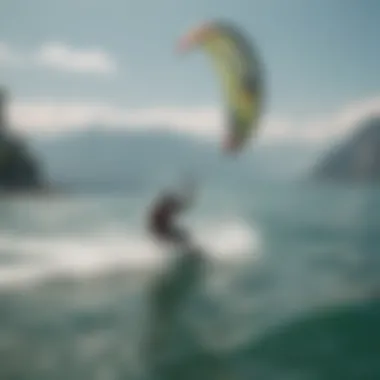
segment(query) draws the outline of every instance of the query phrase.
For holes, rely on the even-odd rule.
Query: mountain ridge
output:
[[[334,146],[317,164],[311,174],[311,178],[319,180],[358,182],[380,182],[380,117],[372,117],[362,122],[354,131],[342,141]]]
[[[31,144],[35,152],[45,164],[46,170],[51,182],[57,183],[86,184],[108,183],[112,186],[141,183],[149,184],[168,181],[180,173],[190,172],[212,181],[226,180],[230,182],[241,180],[253,180],[266,177],[287,176],[300,172],[306,164],[312,161],[313,152],[307,147],[298,147],[282,145],[267,146],[253,145],[236,157],[225,156],[217,141],[204,141],[198,138],[164,130],[151,131],[125,130],[94,126],[85,130],[71,131],[55,137],[31,139]],[[309,156],[306,160],[299,160],[300,156]]]

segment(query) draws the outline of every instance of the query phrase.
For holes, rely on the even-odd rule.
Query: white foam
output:
[[[240,220],[221,221],[218,222],[211,225],[204,225],[200,228],[195,230],[195,239],[202,248],[211,256],[216,259],[227,260],[241,258],[247,256],[258,255],[259,251],[261,238],[260,237],[257,228],[253,229],[247,224]]]
[[[147,238],[146,234],[135,231],[125,231],[125,226],[109,226],[101,231],[94,231],[78,236],[69,235],[45,236],[21,236],[17,234],[0,234],[0,244],[2,253],[11,251],[16,255],[25,256],[26,260],[8,266],[4,263],[0,270],[0,286],[20,285],[28,283],[61,276],[70,277],[83,277],[96,275],[119,268],[138,270],[145,270],[159,267],[168,257],[166,253],[167,247],[162,246]],[[207,223],[195,227],[194,234],[196,241],[206,253],[215,259],[226,260],[235,260],[245,255],[252,255],[258,252],[259,244],[259,237],[249,226],[242,221],[235,221]]]

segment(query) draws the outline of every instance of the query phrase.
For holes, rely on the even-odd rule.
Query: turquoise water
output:
[[[172,329],[167,345],[174,354],[161,373],[151,373],[142,349],[150,324],[149,295],[155,280],[176,258],[177,253],[150,240],[144,229],[144,216],[153,194],[124,194],[78,195],[39,199],[27,198],[3,201],[0,205],[0,304],[0,379],[7,379],[234,379],[380,379],[379,277],[380,265],[380,190],[375,188],[273,182],[251,185],[242,189],[209,188],[203,191],[198,203],[184,221],[189,225],[199,245],[205,252],[205,276],[199,289],[188,299]]]

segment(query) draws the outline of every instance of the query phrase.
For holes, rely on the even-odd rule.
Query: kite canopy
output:
[[[251,136],[257,131],[262,107],[262,74],[258,54],[250,45],[245,37],[233,26],[223,22],[210,22],[201,25],[191,30],[179,41],[178,48],[179,52],[186,52],[197,47],[203,48],[211,57],[215,67],[219,74],[225,96],[227,120],[226,124],[228,133],[225,139],[225,148],[229,153],[241,150]]]

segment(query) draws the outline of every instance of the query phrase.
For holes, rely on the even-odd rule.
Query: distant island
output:
[[[8,93],[4,88],[0,88],[0,194],[14,194],[22,192],[31,192],[45,190],[46,186],[43,179],[40,165],[36,158],[29,150],[25,141],[11,132],[8,122],[7,113]]]
[[[380,182],[380,117],[374,117],[367,120],[349,137],[343,142],[336,146],[317,164],[312,172],[312,179],[335,181],[354,182]]]

